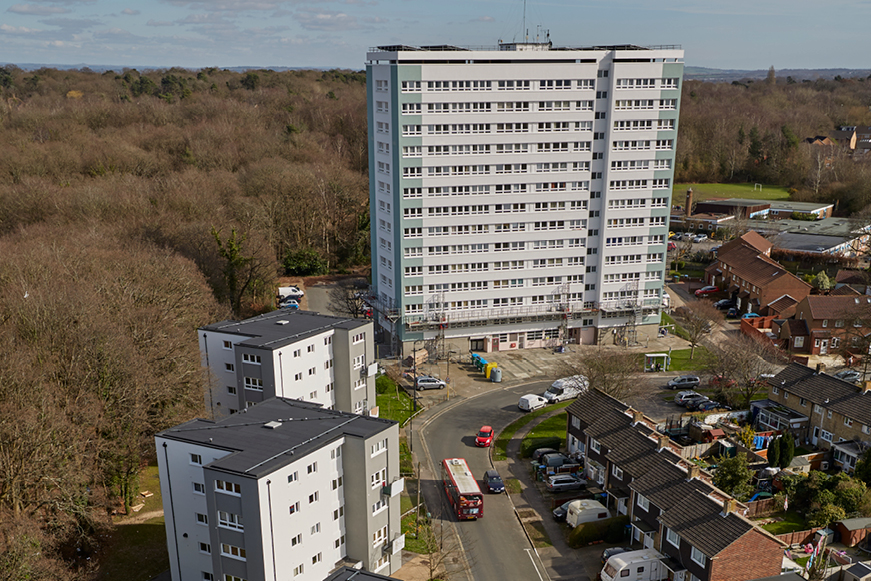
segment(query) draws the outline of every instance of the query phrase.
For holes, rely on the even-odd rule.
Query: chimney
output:
[[[687,475],[687,480],[698,479],[700,475],[701,471],[700,466],[693,464],[688,468]]]
[[[670,438],[668,434],[657,433],[658,446],[658,450],[660,451],[668,448],[668,443],[669,445]]]
[[[632,409],[631,410],[633,421],[633,425],[635,425],[641,422],[643,418],[643,412]]]
[[[865,381],[862,387],[861,388],[863,394],[868,393],[871,389],[871,381]]]
[[[815,373],[818,374],[821,372],[822,368],[822,363],[817,363],[815,369]]]
[[[688,188],[686,194],[685,216],[688,217],[692,214],[693,192],[692,188]]]
[[[737,501],[733,498],[729,498],[725,500],[724,499],[722,516],[726,517],[729,514],[735,512],[737,508]]]

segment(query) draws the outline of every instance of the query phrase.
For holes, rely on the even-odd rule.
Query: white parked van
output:
[[[568,377],[556,380],[542,396],[550,403],[555,403],[566,400],[575,398],[579,395],[587,390],[589,383],[586,377],[579,375]]]
[[[620,553],[609,558],[600,574],[600,580],[605,581],[613,581],[621,579],[630,579],[634,581],[661,581],[667,578],[667,571],[661,560],[664,556],[652,548]]]
[[[566,517],[566,523],[573,528],[579,524],[604,520],[610,518],[610,514],[607,508],[600,502],[593,500],[575,500],[568,505]]]
[[[547,404],[547,400],[540,396],[532,394],[528,394],[521,397],[518,404],[519,409],[526,411],[531,411],[543,407]]]

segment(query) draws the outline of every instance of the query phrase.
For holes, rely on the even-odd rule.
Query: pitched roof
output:
[[[800,302],[787,294],[782,296],[768,304],[767,306],[770,312],[769,314],[775,314],[784,317],[789,317],[793,315],[795,311],[795,306]]]
[[[863,393],[856,385],[822,373],[817,373],[812,369],[796,363],[791,363],[767,383],[785,391],[866,425],[871,425],[871,393]],[[792,399],[786,401],[791,403]]]
[[[867,284],[868,279],[866,275],[865,271],[849,270],[838,270],[835,277],[835,281],[838,283],[847,284],[854,284],[863,285]]]
[[[628,406],[616,399],[596,389],[589,389],[583,393],[567,407],[568,414],[578,418],[584,426],[588,426],[594,423],[605,414],[612,410],[626,410]]]
[[[693,490],[671,508],[660,515],[659,520],[666,526],[699,550],[709,558],[713,558],[737,540],[754,529],[753,524],[733,512],[722,515],[723,506],[698,490]]]
[[[724,253],[728,253],[731,249],[747,246],[754,248],[759,252],[766,255],[770,253],[771,245],[763,236],[754,231],[750,231],[735,239],[726,243],[718,250],[718,256],[722,256]]]
[[[661,510],[666,511],[685,500],[690,493],[697,490],[707,494],[713,491],[713,487],[708,483],[698,478],[688,479],[688,473],[678,466],[666,461],[659,461],[644,474],[633,480],[628,487],[646,498]]]
[[[718,260],[732,267],[731,273],[753,285],[762,288],[790,279],[810,289],[811,285],[803,281],[787,271],[778,263],[754,248],[747,246],[742,246],[730,250],[727,254],[718,253]]]
[[[790,336],[809,336],[809,331],[806,320],[803,320],[790,319],[785,322],[789,330]]]
[[[847,295],[850,296],[859,295],[863,294],[848,284],[845,285],[832,290],[828,293],[833,296],[843,296]]]
[[[871,296],[845,295],[808,295],[806,299],[812,319],[848,319],[871,312]]]

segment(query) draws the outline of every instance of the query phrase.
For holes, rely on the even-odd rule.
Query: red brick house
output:
[[[866,325],[871,318],[871,295],[808,295],[795,308],[794,321],[803,323],[803,330],[800,323],[782,326],[780,338],[788,340],[788,346],[793,352],[823,355],[852,345],[858,348],[864,344],[864,339],[871,331]]]
[[[749,233],[721,247],[715,262],[706,269],[705,277],[707,284],[717,286],[729,292],[731,297],[736,300],[739,312],[744,313],[752,312],[759,313],[771,305],[782,305],[784,309],[789,308],[785,296],[798,303],[810,294],[812,286],[787,271],[778,263],[769,257],[771,245],[756,233]],[[778,312],[778,307],[773,307],[774,312]]]

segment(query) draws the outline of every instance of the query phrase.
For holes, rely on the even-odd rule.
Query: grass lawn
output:
[[[514,478],[508,478],[504,480],[505,489],[507,493],[512,494],[517,494],[521,493],[523,489],[522,485],[518,479]]]
[[[675,184],[674,193],[677,197],[684,195],[687,189],[692,187],[695,201],[700,201],[712,198],[737,198],[767,200],[789,200],[788,188],[780,186],[763,185],[761,190],[754,190],[754,184],[750,183],[736,184],[726,184],[712,183],[710,184]]]
[[[498,435],[493,445],[493,460],[505,460],[507,457],[506,449],[509,441],[513,438],[515,433],[521,428],[536,418],[544,414],[557,409],[562,409],[571,404],[573,400],[566,401],[550,405],[528,413],[510,424]]]
[[[150,491],[153,495],[148,498],[138,497],[145,505],[137,514],[131,512],[131,516],[122,516],[116,517],[106,545],[107,547],[100,565],[99,579],[110,581],[146,581],[169,568],[169,561],[163,515],[139,524],[123,524],[125,520],[139,514],[162,510],[162,503],[157,466],[146,466],[140,473],[140,491]]]
[[[379,417],[400,422],[400,425],[404,424],[412,414],[414,402],[406,393],[404,390],[398,388],[395,382],[386,375],[382,375],[376,379],[376,402],[379,408]],[[420,407],[420,401],[417,406]]]
[[[699,369],[703,362],[706,351],[705,347],[697,346],[692,360],[690,356],[691,349],[673,350],[671,354],[671,362],[668,371],[682,372],[685,371],[695,371]]]
[[[533,544],[536,548],[548,547],[553,545],[541,521],[531,521],[523,524]]]
[[[565,443],[567,420],[567,412],[564,411],[556,415],[541,422],[531,430],[524,440],[530,440],[552,438],[560,438],[560,444],[558,449],[562,449]]]
[[[427,552],[425,545],[418,537],[418,531],[415,525],[417,521],[415,513],[411,513],[402,518],[402,531],[405,535],[405,549],[406,549],[412,552],[423,554]],[[423,523],[423,517],[419,522]]]
[[[688,335],[686,331],[667,313],[663,312],[662,317],[661,325],[674,325],[674,333],[679,337],[686,340],[688,339]]]
[[[774,516],[784,519],[783,520],[763,525],[762,528],[768,532],[776,535],[809,529],[803,517],[792,511],[784,513],[780,513]]]

